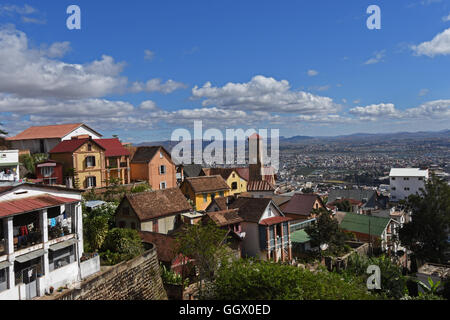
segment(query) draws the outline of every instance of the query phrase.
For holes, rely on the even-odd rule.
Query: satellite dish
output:
[[[324,243],[326,244],[321,244],[320,247],[321,250],[324,251],[328,248],[328,244]]]

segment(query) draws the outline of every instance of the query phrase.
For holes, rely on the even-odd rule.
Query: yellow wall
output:
[[[230,188],[231,189],[230,194],[233,195],[241,193],[247,192],[247,181],[243,179],[234,171],[230,174],[230,175],[226,181],[227,184]],[[238,188],[235,190],[232,189],[232,186],[233,182],[236,182]],[[234,178],[233,176],[234,174]]]

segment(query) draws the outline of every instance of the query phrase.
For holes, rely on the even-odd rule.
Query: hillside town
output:
[[[429,260],[412,246],[401,233],[421,217],[412,205],[424,191],[438,183],[449,187],[448,160],[442,159],[425,167],[423,158],[411,162],[380,153],[355,156],[330,153],[324,156],[303,151],[298,153],[281,152],[280,171],[268,170],[262,155],[264,140],[257,134],[248,137],[248,143],[255,140],[258,147],[256,163],[234,167],[176,163],[164,146],[137,146],[121,141],[119,137],[106,138],[94,128],[82,123],[30,127],[15,136],[2,138],[0,159],[0,300],[63,299],[85,299],[95,297],[96,281],[107,282],[111,274],[133,269],[141,260],[162,275],[145,283],[140,298],[190,300],[202,298],[202,282],[220,284],[220,273],[213,262],[219,251],[205,258],[212,238],[218,237],[211,247],[224,249],[229,259],[246,263],[247,259],[277,265],[315,272],[324,268],[331,274],[351,269],[355,259],[386,259],[404,275],[413,275],[427,285],[416,296],[433,290],[433,281],[443,283],[450,281],[450,229],[446,230],[444,252]],[[377,172],[377,180],[340,182],[342,170],[366,171],[361,162]],[[127,276],[135,279],[148,276],[140,270],[138,275]],[[118,292],[110,299],[123,299]],[[124,279],[122,285],[125,289],[130,284]],[[445,211],[448,226],[448,206]],[[402,294],[390,298],[404,298]]]

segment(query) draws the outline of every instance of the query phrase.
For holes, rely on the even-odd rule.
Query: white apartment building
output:
[[[425,183],[429,176],[428,169],[424,170],[421,170],[417,168],[392,168],[389,175],[390,179],[390,200],[396,202],[405,199],[409,196],[413,194],[419,193],[419,190],[425,186]]]
[[[0,185],[5,184],[10,184],[19,181],[20,177],[19,172],[19,150],[0,150]]]
[[[81,191],[60,187],[37,185],[27,183],[11,186],[0,187],[0,300],[26,300],[45,295],[52,286],[55,290],[61,286],[69,285],[79,281],[87,274],[83,271],[80,259],[83,253],[82,211],[81,206]]]

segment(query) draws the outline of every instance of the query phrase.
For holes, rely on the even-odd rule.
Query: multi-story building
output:
[[[426,180],[428,179],[429,175],[428,169],[424,170],[417,168],[392,168],[389,175],[390,179],[390,200],[396,202],[405,199],[411,195],[418,193],[421,188],[424,188]]]
[[[18,182],[20,178],[19,165],[19,150],[0,150],[0,184],[11,183]]]
[[[156,146],[152,147],[138,147],[133,156],[131,163],[131,181],[147,181],[153,190],[160,190],[177,187],[177,172],[176,167],[169,153],[161,146]]]
[[[123,147],[118,139],[95,139],[80,137],[75,137],[70,140],[63,141],[50,151],[50,159],[63,165],[63,174],[66,179],[73,179],[73,185],[79,188],[88,189],[107,186],[111,178],[118,179],[119,184],[123,184],[130,183],[130,168],[129,151]]]
[[[6,138],[14,149],[25,150],[29,150],[31,154],[40,153],[47,153],[52,149],[58,145],[61,141],[70,140],[74,137],[82,136],[91,137],[94,139],[100,139],[102,135],[81,122],[76,124],[67,124],[43,126],[33,126],[13,137]]]
[[[43,296],[51,287],[55,288],[76,282],[81,280],[81,272],[80,259],[83,253],[82,211],[81,206],[81,194],[79,190],[30,184],[19,184],[14,186],[0,187],[0,300],[19,300],[31,299],[37,296]]]
[[[180,187],[181,190],[186,197],[187,198],[192,201],[194,206],[197,211],[204,211],[216,197],[225,197],[229,196],[230,188],[227,184],[225,180],[219,175],[215,175],[213,176],[205,176],[189,178],[185,178]]]

